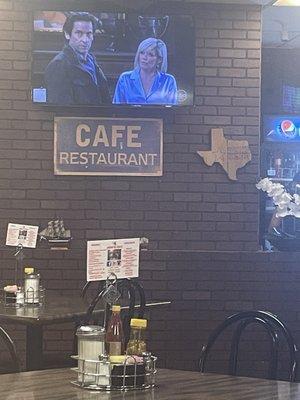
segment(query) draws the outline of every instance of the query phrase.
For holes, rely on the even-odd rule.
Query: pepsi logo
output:
[[[297,130],[295,124],[290,120],[283,120],[280,124],[280,131],[284,137],[288,138],[286,139],[291,139],[295,137],[297,134]]]

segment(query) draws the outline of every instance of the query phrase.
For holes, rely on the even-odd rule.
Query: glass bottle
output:
[[[142,353],[146,352],[146,344],[144,336],[145,330],[147,326],[147,320],[145,319],[141,319],[133,318],[130,322],[131,331],[130,332],[130,337],[129,341],[127,345],[127,349],[126,353],[129,355],[135,355],[142,356]]]
[[[275,166],[275,162],[273,154],[269,153],[268,152],[267,161],[267,176],[270,177],[274,177],[276,174]]]
[[[275,156],[275,162],[274,160],[276,175],[276,177],[281,178],[282,162],[282,155],[279,153],[278,152]]]
[[[119,305],[112,305],[112,313],[107,325],[106,336],[106,343],[107,353],[110,355],[119,355],[123,354],[124,348],[124,336],[122,322],[120,314],[121,308]]]
[[[105,331],[103,327],[95,325],[89,325],[85,326],[81,326],[77,329],[76,334],[78,341],[78,381],[81,383],[103,384],[108,385],[109,381],[107,377],[102,375],[103,373],[102,368],[102,363],[98,362],[100,358],[104,356],[105,352],[104,337],[105,339]],[[105,371],[106,375],[108,375],[108,371]],[[102,374],[98,376],[99,372]]]
[[[39,274],[34,272],[34,268],[30,267],[25,267],[24,270],[24,291],[25,303],[30,304],[39,304],[39,292],[40,276]]]

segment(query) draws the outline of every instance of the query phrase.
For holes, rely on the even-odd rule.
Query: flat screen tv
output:
[[[195,44],[193,18],[189,15],[143,15],[133,12],[111,12],[107,13],[94,11],[45,11],[34,11],[33,24],[32,84],[32,102],[41,104],[60,107],[87,106],[187,106],[193,105],[194,97]]]

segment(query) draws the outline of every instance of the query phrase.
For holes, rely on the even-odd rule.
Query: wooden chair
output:
[[[264,327],[268,335],[270,342],[270,354],[268,378],[271,379],[277,379],[278,359],[278,353],[280,338],[282,338],[286,344],[289,352],[289,366],[288,371],[289,381],[295,381],[297,370],[297,347],[291,333],[284,323],[275,315],[266,311],[244,311],[232,315],[226,318],[223,322],[218,325],[210,335],[208,339],[207,344],[202,347],[199,364],[200,371],[204,372],[208,355],[218,337],[230,326],[235,324],[235,329],[232,335],[228,369],[228,375],[237,375],[237,366],[239,345],[242,333],[249,324],[256,323]]]

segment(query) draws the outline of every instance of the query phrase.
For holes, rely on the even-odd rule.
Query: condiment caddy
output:
[[[17,307],[30,306],[39,306],[43,304],[45,299],[45,289],[41,286],[40,281],[40,274],[35,271],[33,267],[24,267],[24,276],[22,284],[20,285],[15,284],[6,286],[3,290],[4,296],[4,302],[5,306],[13,306]]]
[[[107,328],[95,325],[82,326],[78,328],[76,333],[78,346],[78,355],[71,357],[78,361],[78,366],[71,369],[77,372],[77,380],[71,383],[86,389],[105,391],[109,391],[118,390],[122,391],[147,389],[155,386],[156,362],[157,358],[146,351],[146,344],[142,334],[147,325],[147,321],[143,319],[131,319],[131,329],[130,340],[127,347],[126,354],[124,354],[124,338],[120,313],[120,306],[113,305],[111,316],[107,323]]]
[[[142,357],[137,359],[136,357],[128,355],[123,356],[118,359],[111,358],[106,355],[100,355],[98,360],[85,359],[78,356],[71,356],[78,361],[78,367],[71,369],[77,372],[78,377],[76,381],[72,381],[71,383],[86,389],[102,391],[109,391],[118,390],[123,391],[148,389],[155,386],[156,362],[157,358],[149,353],[144,353]]]

